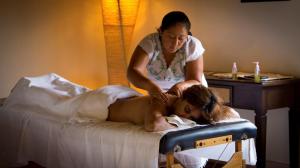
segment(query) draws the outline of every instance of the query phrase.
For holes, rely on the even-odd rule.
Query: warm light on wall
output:
[[[130,43],[136,20],[139,4],[139,0],[102,0],[102,10],[104,31],[105,39],[106,51],[108,74],[108,80],[109,84],[118,84],[129,85],[126,77],[126,67],[127,69],[126,60],[126,55],[128,54]]]

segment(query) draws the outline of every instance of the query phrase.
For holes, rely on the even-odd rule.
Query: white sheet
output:
[[[94,124],[90,123],[80,124],[64,124],[51,116],[47,116],[35,113],[7,111],[5,112],[0,110],[0,121],[1,125],[0,130],[6,137],[0,140],[0,144],[1,157],[13,164],[17,163],[23,165],[32,160],[43,166],[51,168],[53,167],[58,168],[62,167],[67,168],[83,168],[107,167],[142,168],[157,168],[159,143],[161,135],[157,133],[150,133],[146,132],[140,127],[127,123],[105,122]]]
[[[103,87],[95,90],[91,90],[85,87],[73,83],[56,74],[53,73],[35,77],[24,77],[19,80],[5,102],[3,109],[14,111],[24,111],[40,113],[40,112],[59,117],[66,120],[91,122],[104,121],[107,119],[108,113],[108,106],[113,103],[118,99],[120,99],[135,96],[141,96],[141,94],[131,88],[118,85],[112,85]]]
[[[108,106],[119,98],[123,98],[140,95],[139,93],[127,87],[119,86],[108,86],[95,90],[90,90],[86,88],[75,84],[55,74],[50,74],[36,77],[26,77],[19,80],[13,90],[4,103],[2,110],[8,121],[4,127],[13,128],[11,131],[14,135],[8,139],[16,139],[17,146],[16,150],[17,162],[27,161],[27,157],[33,156],[47,158],[41,163],[47,167],[132,167],[155,167],[158,162],[158,158],[159,140],[162,135],[158,133],[147,133],[140,127],[130,124],[105,122],[108,114]],[[97,157],[91,166],[89,161],[93,154]],[[97,136],[96,138],[90,137],[89,133]],[[86,156],[86,159],[79,159]],[[37,146],[40,142],[41,146]],[[96,131],[95,133],[91,129]],[[93,153],[95,149],[96,153]],[[37,135],[42,134],[42,136]]]
[[[107,85],[109,86],[102,87],[98,89],[90,91],[80,95],[78,95],[71,100],[69,101],[75,102],[71,104],[79,104],[76,109],[72,115],[71,119],[71,122],[95,122],[104,121],[107,119],[108,115],[108,107],[112,104],[118,99],[126,98],[135,96],[139,96],[143,95],[139,93],[131,88],[119,85]]]
[[[3,108],[6,109],[16,111],[34,112],[37,113],[42,112],[47,114],[59,117],[62,119],[67,119],[71,116],[73,111],[77,108],[78,103],[72,101],[72,98],[87,92],[91,90],[90,89],[73,83],[63,78],[56,74],[53,73],[45,75],[36,77],[24,77],[19,80],[4,103],[5,103]]]

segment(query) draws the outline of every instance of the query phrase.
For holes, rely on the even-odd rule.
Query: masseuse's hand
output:
[[[154,99],[164,104],[166,104],[168,100],[167,96],[166,95],[158,86],[154,85],[153,86],[150,90],[148,90],[149,95],[153,97]]]
[[[183,92],[186,88],[186,86],[184,82],[180,82],[174,85],[169,89],[167,93],[170,94],[177,95],[175,96],[181,97],[183,93]]]

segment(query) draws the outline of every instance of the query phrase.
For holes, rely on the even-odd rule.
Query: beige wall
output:
[[[107,76],[103,30],[101,13],[100,0],[0,0],[0,7],[0,97],[7,96],[16,81],[22,76],[33,76],[53,72],[73,81],[94,88],[107,83]],[[240,3],[241,0],[142,0],[133,39],[131,51],[142,37],[159,27],[162,16],[170,10],[182,10],[188,14],[192,22],[192,33],[201,40],[206,50],[204,57],[206,71],[230,71],[233,60],[237,61],[239,70],[251,72],[254,67],[251,61],[261,61],[262,72],[274,72],[293,75],[300,77],[299,57],[300,49],[300,19],[300,0],[277,2],[251,3]],[[270,113],[268,125],[268,159],[288,163],[287,137],[288,133],[287,111],[283,109],[278,112]],[[253,118],[253,114],[243,110],[239,111]]]
[[[295,75],[300,78],[300,69],[299,65],[300,59],[300,30],[300,21],[298,16],[300,15],[300,1],[297,0],[277,2],[245,3],[240,3],[240,0],[191,0],[187,1],[181,0],[150,0],[143,11],[143,16],[139,17],[136,33],[134,37],[134,42],[139,41],[143,35],[153,31],[159,26],[162,16],[170,10],[182,10],[188,14],[192,23],[192,33],[201,40],[206,50],[204,57],[206,71],[231,71],[232,62],[237,61],[239,70],[252,72],[255,66],[250,62],[257,61],[261,62],[261,68],[263,72],[272,72]],[[151,5],[151,9],[146,7]]]
[[[10,0],[1,0],[0,5],[0,74],[1,80],[0,97],[7,96],[10,89],[21,76],[31,76],[54,72],[59,74],[75,82],[94,88],[107,83],[105,48],[102,23],[100,0],[28,0],[24,1]],[[182,10],[188,14],[192,22],[192,33],[201,40],[206,50],[204,57],[206,71],[230,71],[233,61],[237,61],[239,70],[252,72],[254,66],[251,61],[260,61],[262,72],[274,72],[294,75],[300,78],[300,69],[298,65],[300,49],[298,45],[300,41],[300,22],[298,18],[300,9],[300,1],[253,3],[242,3],[238,0],[189,0],[189,2],[181,0],[142,0],[140,13],[138,17],[131,50],[144,35],[154,31],[160,25],[161,17],[170,10]]]
[[[93,88],[103,85],[107,83],[105,51],[102,21],[101,8],[99,0],[26,0],[22,1],[16,0],[0,0],[0,74],[1,80],[0,93],[0,97],[7,96],[10,89],[21,76],[33,76],[53,72],[73,81],[87,86]]]

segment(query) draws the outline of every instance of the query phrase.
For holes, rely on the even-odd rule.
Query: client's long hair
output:
[[[202,111],[201,117],[191,119],[193,120],[200,124],[213,124],[218,121],[225,119],[232,118],[239,118],[239,116],[234,110],[229,107],[223,105],[223,103],[222,99],[218,96],[210,89],[202,85],[193,85],[185,90],[183,93],[182,98],[192,105],[200,109],[201,113]]]

